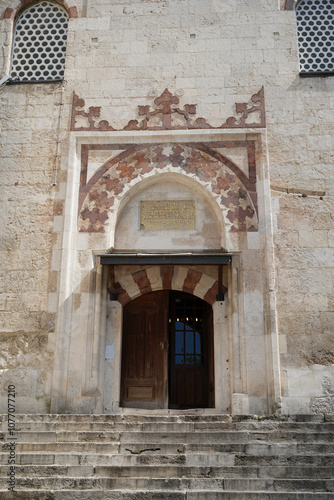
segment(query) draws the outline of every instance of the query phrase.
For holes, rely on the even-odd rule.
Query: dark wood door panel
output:
[[[168,292],[162,291],[143,295],[126,305],[123,312],[123,330],[121,392],[121,405],[126,407],[147,408],[164,408],[167,404],[167,361],[168,355],[167,348],[168,344],[167,340],[168,336],[167,330]]]
[[[202,408],[214,406],[213,398],[212,335],[212,308],[202,300],[189,294],[178,292],[170,292],[170,369],[169,408]]]

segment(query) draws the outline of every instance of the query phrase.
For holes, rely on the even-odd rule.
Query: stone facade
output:
[[[0,0],[1,30],[1,177],[1,351],[0,358],[1,382],[0,407],[5,413],[7,385],[17,386],[17,412],[46,412],[100,413],[119,412],[122,323],[122,306],[142,294],[165,288],[195,294],[213,306],[214,331],[215,407],[224,413],[314,413],[334,411],[334,286],[333,166],[334,76],[300,78],[294,1],[268,0],[83,0],[58,2],[69,13],[69,21],[64,82],[52,83],[10,84],[9,76],[15,19],[32,2],[20,0]],[[223,267],[222,288],[226,301],[216,300],[220,282],[217,265],[178,265],[102,266],[99,256],[117,251],[148,253],[222,252],[232,255],[232,263]],[[155,231],[140,230],[140,203],[145,200],[194,200],[196,208],[196,229]],[[112,356],[106,356],[106,346],[112,346]]]

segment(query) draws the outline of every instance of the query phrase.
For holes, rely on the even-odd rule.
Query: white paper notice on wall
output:
[[[113,345],[106,345],[105,354],[105,359],[114,359],[115,355],[115,346]]]

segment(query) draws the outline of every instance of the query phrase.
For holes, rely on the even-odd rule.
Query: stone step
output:
[[[215,413],[203,415],[199,412],[158,414],[88,415],[17,415],[15,433],[17,443],[15,472],[17,492],[14,497],[25,500],[71,500],[93,498],[97,500],[144,499],[221,500],[285,499],[283,500],[334,499],[334,415],[304,415],[269,417],[219,415]],[[12,493],[8,492],[8,460],[9,444],[13,439],[8,432],[7,416],[1,416],[0,455],[0,500],[13,499]]]
[[[324,432],[325,429],[327,433],[328,432],[334,432],[334,422],[328,422],[324,423],[316,422],[304,422],[300,423],[296,422],[253,422],[247,421],[249,422],[242,422],[229,424],[225,423],[226,426],[231,425],[234,430],[263,431],[299,431]],[[218,424],[216,423],[207,423],[208,426]]]
[[[16,422],[34,422],[38,423],[45,422],[81,422],[85,423],[104,422],[120,422],[133,423],[156,422],[164,422],[168,423],[173,422],[179,423],[186,422],[236,422],[243,421],[239,417],[236,419],[230,415],[217,413],[209,414],[194,413],[193,411],[190,413],[185,412],[181,414],[178,410],[174,414],[170,413],[156,414],[153,411],[150,413],[112,414],[26,414],[15,414],[15,418]],[[0,414],[0,422],[7,422],[7,414]],[[318,421],[324,422],[324,415]],[[257,421],[259,418],[254,416],[253,420]],[[247,416],[247,420],[250,418]]]
[[[269,415],[260,417],[256,415],[230,415],[217,413],[213,410],[211,414],[205,413],[200,410],[195,410],[183,411],[181,415],[179,410],[174,411],[169,410],[167,414],[165,409],[162,413],[154,413],[154,409],[148,413],[133,413],[136,410],[128,410],[132,413],[126,413],[109,415],[98,414],[29,414],[17,413],[15,417],[16,421],[37,422],[53,422],[57,421],[62,422],[73,421],[82,422],[108,422],[112,421],[125,422],[152,422],[156,421],[165,422],[198,422],[202,421],[221,422],[260,422],[277,422],[281,423],[286,422],[297,422],[301,424],[307,422],[334,422],[334,414],[316,415],[311,414],[281,415]],[[0,414],[0,422],[7,422],[7,414]]]
[[[16,477],[27,478],[45,479],[49,477],[60,476],[69,479],[74,477],[115,478],[122,478],[134,479],[142,477],[157,478],[199,478],[203,477],[220,478],[249,478],[247,479],[268,478],[294,480],[301,480],[312,479],[315,471],[311,466],[282,466],[276,465],[262,466],[248,465],[226,466],[188,466],[183,464],[147,465],[136,465],[127,466],[95,465],[81,465],[77,466],[65,465],[16,465],[15,470]],[[334,478],[334,467],[318,466],[316,469],[316,480],[330,480]],[[7,478],[7,474],[9,470],[9,465],[3,465],[0,470],[0,476],[2,479]]]
[[[16,433],[17,441],[21,443],[34,442],[78,442],[82,441],[87,442],[117,442],[138,444],[150,442],[153,443],[182,443],[186,442],[191,443],[201,442],[206,444],[221,442],[248,442],[250,438],[249,434],[245,431],[207,432],[164,432],[130,432],[76,431],[63,431],[28,432],[20,432]],[[11,437],[7,435],[7,442],[11,441]]]
[[[103,465],[116,466],[147,465],[168,465],[173,464],[191,466],[220,466],[224,465],[233,466],[235,463],[235,455],[227,453],[213,454],[207,454],[191,453],[186,455],[182,453],[176,454],[159,454],[150,450],[146,450],[139,454],[129,454],[125,455],[119,454],[98,454],[94,453],[86,454],[73,454],[75,453],[63,454],[42,453],[36,454],[18,453],[16,456],[16,465]],[[8,453],[2,453],[0,456],[0,464],[4,465],[8,465]]]
[[[23,432],[32,431],[36,432],[65,431],[87,431],[122,432],[126,431],[137,432],[145,431],[154,432],[184,432],[207,431],[256,431],[261,432],[266,431],[296,431],[329,432],[334,432],[334,422],[323,423],[313,422],[306,422],[302,423],[292,422],[253,422],[249,421],[243,422],[207,421],[193,422],[130,422],[119,421],[101,422],[68,421],[36,422],[16,421],[15,432]],[[8,432],[8,426],[7,421],[1,424],[0,431],[4,433]]]
[[[22,443],[18,442],[16,449],[16,454],[25,453],[46,452],[53,453],[78,452],[83,453],[87,452],[106,453],[118,453],[120,448],[119,443],[105,443],[83,442],[64,442],[60,443],[52,442],[47,442],[33,443],[35,442]],[[9,447],[8,441],[0,446],[2,451],[4,454]],[[172,448],[174,454],[176,446],[174,444],[169,448]],[[156,446],[154,444],[150,447]]]
[[[260,455],[256,454],[252,455],[246,454],[235,454],[235,465],[250,465],[254,464],[259,465],[272,465],[293,466],[310,465],[318,467],[319,466],[334,466],[334,453],[326,455],[280,455],[276,456]]]
[[[101,453],[140,454],[144,452],[143,450],[149,449],[161,454],[192,453],[244,453],[246,450],[246,445],[241,443],[213,444],[182,444],[174,443],[170,444],[166,443],[157,445],[157,443],[146,443],[143,445],[134,445],[133,442],[126,442],[121,444],[117,443],[71,442],[54,442],[50,443],[46,442],[34,443],[33,442],[23,443],[18,442],[16,449],[17,453],[38,453],[42,452],[57,453],[73,452],[88,453]],[[7,442],[1,446],[3,454],[10,448]]]
[[[273,442],[313,442],[334,443],[334,432],[286,431],[282,430],[262,432],[254,431],[215,431],[209,432],[205,431],[201,432],[153,432],[149,431],[133,432],[127,431],[123,432],[101,431],[60,431],[52,431],[36,432],[32,431],[20,432],[15,433],[18,442],[22,443],[33,442],[78,442],[82,441],[87,442],[131,442],[134,444],[139,444],[147,442],[156,443],[204,443],[208,444],[221,443],[248,443],[252,441]],[[11,441],[11,437],[7,434],[6,439],[2,439],[3,443]]]
[[[334,442],[334,432],[316,432],[304,430],[296,431],[282,430],[278,429],[277,431],[267,432],[249,432],[249,439],[253,441],[274,442],[280,442],[284,441],[292,443],[293,441],[298,442],[306,443],[304,442],[323,443]]]
[[[21,465],[111,465],[125,466],[145,464],[146,465],[153,465],[174,464],[192,466],[251,465],[260,466],[264,465],[271,466],[275,465],[286,466],[302,466],[330,467],[334,466],[334,454],[308,455],[250,455],[235,453],[196,453],[192,452],[188,453],[181,452],[172,454],[161,454],[159,449],[147,448],[130,453],[128,449],[126,454],[110,454],[84,453],[76,454],[72,452],[67,454],[55,453],[17,453],[16,458],[16,464]],[[0,453],[0,465],[8,465],[8,453]]]
[[[267,455],[271,456],[278,455],[300,455],[304,454],[308,455],[315,454],[332,454],[334,451],[333,443],[308,443],[290,442],[274,443],[252,442],[245,445],[244,450],[241,452],[251,455]]]
[[[295,479],[257,478],[240,478],[192,477],[178,477],[158,478],[150,476],[133,478],[117,477],[87,477],[86,475],[83,477],[16,477],[16,489],[40,489],[59,490],[63,489],[84,490],[90,489],[117,490],[121,489],[134,490],[165,490],[180,491],[184,490],[191,491],[202,490],[255,491],[296,492],[313,492],[334,493],[334,480],[308,479],[299,480]],[[7,478],[0,477],[0,488],[6,490],[8,483]]]
[[[1,492],[1,500],[13,500],[13,498],[21,500],[122,500],[333,500],[333,493],[305,492],[281,492],[241,491],[203,490],[192,491],[138,490],[134,491],[128,490],[102,490],[98,489],[84,490],[77,491],[64,489],[59,491],[41,490],[16,490],[15,494],[8,491]]]

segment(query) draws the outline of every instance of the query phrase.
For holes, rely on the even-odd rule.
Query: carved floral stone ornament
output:
[[[256,182],[256,158],[254,141],[229,141],[206,144],[202,143],[118,145],[118,149],[123,148],[123,151],[99,167],[88,180],[87,175],[87,166],[88,150],[82,155],[81,178],[78,212],[79,216],[78,224],[80,232],[105,232],[105,225],[110,215],[110,210],[114,210],[125,190],[141,179],[166,171],[181,174],[187,174],[205,186],[217,200],[225,217],[225,223],[229,232],[253,232],[258,230],[258,212]],[[244,147],[247,153],[249,174],[247,175],[224,154],[219,151],[220,147],[228,149],[235,147]],[[89,145],[90,148],[108,148],[108,145]]]
[[[212,127],[204,117],[195,117],[197,104],[185,104],[182,110],[178,106],[180,99],[166,88],[162,94],[154,99],[155,106],[152,110],[150,105],[138,106],[138,115],[143,118],[140,120],[136,119],[130,120],[126,126],[119,130],[128,131],[151,130],[214,129],[213,128],[223,129],[234,128],[262,128],[266,127],[265,110],[264,87],[250,97],[250,102],[236,103],[235,108],[237,116],[232,116],[226,119],[227,120],[218,127]],[[71,131],[118,131],[106,120],[99,120],[101,113],[101,107],[97,106],[89,107],[88,111],[84,111],[85,101],[74,92],[73,97],[71,123]],[[78,117],[86,118],[87,125],[83,126],[79,126],[77,122]]]

